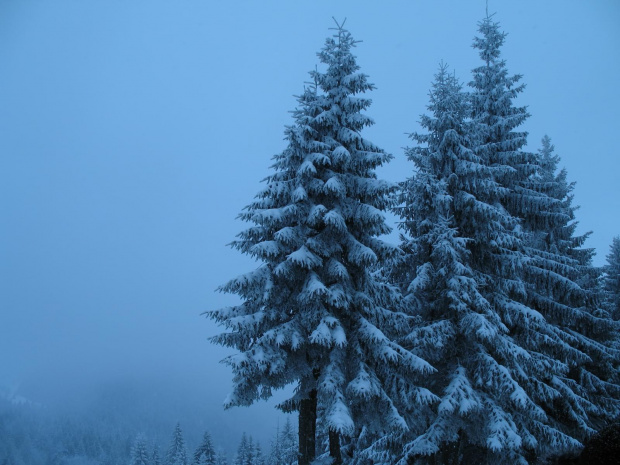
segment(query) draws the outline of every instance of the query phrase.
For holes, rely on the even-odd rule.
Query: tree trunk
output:
[[[314,460],[316,452],[316,439],[317,397],[317,391],[314,389],[309,392],[309,398],[300,401],[299,414],[299,425],[298,429],[299,439],[299,454],[298,465],[309,465]]]
[[[340,438],[339,433],[331,430],[329,432],[329,445],[330,455],[334,460],[332,461],[332,465],[342,465],[343,462],[342,459],[340,447]]]

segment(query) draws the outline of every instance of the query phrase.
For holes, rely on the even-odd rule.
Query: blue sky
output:
[[[429,87],[440,61],[445,60],[465,84],[480,60],[470,45],[485,11],[485,1],[227,1],[68,1],[0,0],[0,378],[41,383],[61,392],[68,383],[80,386],[129,373],[166,373],[194,383],[209,402],[219,406],[230,384],[229,372],[216,362],[226,354],[205,340],[218,331],[198,314],[233,302],[235,298],[213,292],[218,285],[256,265],[226,246],[244,226],[235,217],[260,188],[260,180],[268,174],[272,155],[284,149],[283,131],[310,71],[318,64],[317,54],[337,17],[361,42],[356,51],[360,65],[377,87],[369,114],[376,122],[364,135],[396,157],[380,174],[396,182],[412,173],[401,149],[410,143],[406,135],[419,129],[417,122],[427,103]],[[580,231],[595,231],[586,245],[597,248],[596,264],[602,264],[612,238],[620,233],[620,192],[617,138],[620,102],[620,3],[614,0],[491,1],[489,7],[508,35],[503,52],[510,73],[522,74],[527,87],[517,103],[529,106],[529,149],[536,150],[543,135],[549,134],[575,187]],[[249,409],[247,415],[261,416],[265,410]]]

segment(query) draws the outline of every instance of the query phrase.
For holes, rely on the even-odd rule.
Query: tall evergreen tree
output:
[[[543,314],[548,322],[562,329],[569,335],[568,343],[583,354],[580,360],[569,361],[569,383],[578,386],[574,391],[581,393],[578,397],[563,392],[561,401],[557,401],[555,407],[565,415],[565,425],[574,437],[584,440],[593,427],[597,429],[603,426],[617,415],[619,390],[617,384],[616,361],[620,354],[611,347],[616,329],[600,301],[597,286],[600,270],[592,265],[593,249],[582,248],[589,234],[576,235],[576,207],[572,206],[574,183],[568,183],[566,169],[558,170],[559,158],[555,153],[549,137],[545,136],[537,158],[538,172],[531,179],[531,184],[535,190],[550,199],[551,203],[547,208],[533,211],[523,221],[524,230],[528,233],[528,253],[531,258],[527,271],[529,305]],[[587,411],[589,419],[587,423],[582,420],[582,408]]]
[[[166,457],[166,465],[188,465],[187,453],[186,448],[185,442],[181,428],[179,423],[177,423],[174,430],[172,439]]]
[[[614,238],[610,247],[610,252],[606,257],[607,263],[603,268],[604,274],[603,279],[604,299],[606,307],[615,320],[620,320],[620,236]]]
[[[400,212],[403,227],[410,237],[402,246],[409,253],[405,268],[399,274],[408,285],[406,301],[410,312],[421,317],[423,324],[411,333],[409,339],[421,356],[429,360],[438,370],[427,385],[438,401],[429,414],[414,418],[413,436],[404,449],[402,464],[416,456],[430,456],[430,463],[501,463],[520,460],[521,437],[514,417],[540,419],[540,409],[527,396],[520,384],[525,373],[520,360],[524,351],[514,343],[503,320],[507,309],[521,304],[512,298],[521,290],[516,272],[525,258],[519,250],[520,236],[514,231],[517,221],[497,203],[503,191],[496,179],[504,176],[504,168],[487,162],[487,158],[471,150],[479,139],[475,123],[468,122],[469,107],[457,81],[442,67],[437,75],[431,94],[430,115],[422,116],[421,123],[428,133],[413,135],[419,145],[408,152],[419,172],[404,185],[404,205]]]
[[[210,434],[206,431],[200,444],[196,450],[193,457],[193,465],[215,465],[216,458],[216,454],[213,446]]]
[[[592,266],[593,250],[582,248],[588,234],[575,236],[576,223],[571,191],[575,185],[566,182],[566,171],[555,172],[558,161],[548,138],[543,140],[543,147],[538,156],[523,150],[527,140],[527,133],[517,130],[529,115],[524,107],[515,107],[514,100],[524,89],[519,75],[509,76],[500,50],[506,36],[488,15],[480,25],[481,37],[477,37],[474,43],[484,63],[473,71],[472,92],[472,113],[478,136],[474,151],[495,169],[495,178],[500,188],[497,201],[517,222],[526,259],[521,263],[517,274],[525,286],[513,297],[538,313],[551,332],[538,328],[545,336],[536,336],[536,343],[531,337],[529,324],[525,331],[514,331],[512,320],[523,316],[513,315],[507,325],[520,344],[530,344],[532,351],[550,347],[547,338],[555,340],[556,348],[546,352],[563,363],[562,376],[554,385],[552,406],[547,402],[547,408],[558,412],[560,429],[581,441],[618,413],[618,389],[612,364],[618,354],[610,348],[608,343],[614,329],[599,304],[596,293],[597,269]],[[557,350],[562,356],[552,355]]]
[[[620,353],[613,346],[614,333],[617,331],[600,301],[597,286],[600,270],[592,265],[593,249],[582,248],[589,233],[578,236],[575,232],[577,225],[575,218],[576,207],[572,205],[574,184],[567,181],[566,170],[558,170],[559,159],[549,138],[545,135],[538,156],[539,172],[531,178],[536,190],[555,201],[549,208],[532,212],[522,224],[529,235],[528,251],[531,257],[527,272],[529,302],[530,306],[541,313],[547,321],[563,331],[564,340],[577,353],[578,357],[567,357],[562,360],[568,367],[555,385],[557,392],[553,404],[557,420],[562,426],[564,431],[583,442],[595,429],[599,429],[615,418],[620,411],[617,363]]]
[[[525,184],[546,200],[544,208],[531,209],[523,218],[522,225],[527,234],[527,252],[532,259],[528,268],[530,285],[530,303],[535,306],[566,305],[586,308],[596,315],[598,303],[596,295],[599,272],[592,264],[594,249],[582,247],[590,233],[576,235],[577,222],[575,213],[578,207],[572,206],[574,183],[567,182],[567,173],[565,169],[558,170],[560,158],[554,152],[554,148],[549,137],[545,136],[534,163],[536,171]],[[572,285],[572,289],[567,289],[566,284]],[[557,313],[563,312],[558,308]]]
[[[406,424],[393,399],[394,392],[385,389],[396,381],[409,382],[412,374],[432,371],[428,364],[395,342],[408,325],[409,318],[396,310],[398,291],[380,279],[375,270],[397,251],[377,237],[390,231],[382,213],[391,203],[391,194],[396,186],[376,178],[375,169],[390,159],[390,155],[361,136],[361,131],[373,122],[364,112],[372,101],[360,95],[374,88],[360,69],[352,52],[355,42],[348,31],[339,26],[334,37],[328,39],[318,58],[328,69],[311,73],[317,88],[308,88],[300,98],[294,125],[286,130],[287,148],[275,158],[274,173],[266,179],[266,187],[240,217],[254,225],[242,233],[232,246],[262,262],[258,269],[234,279],[222,287],[223,291],[238,294],[243,300],[243,304],[209,312],[209,316],[224,325],[229,331],[212,339],[217,343],[237,349],[240,353],[226,359],[234,374],[234,387],[226,405],[247,405],[259,398],[268,398],[274,389],[294,382],[297,386],[295,396],[281,406],[285,411],[300,410],[300,465],[308,464],[314,456],[316,405],[320,406],[321,423],[329,433],[335,454],[340,435],[355,436],[364,428],[374,431],[407,429]]]

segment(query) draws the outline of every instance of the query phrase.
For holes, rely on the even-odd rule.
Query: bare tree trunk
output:
[[[299,454],[298,465],[308,465],[314,460],[316,453],[316,434],[317,402],[317,391],[314,389],[309,392],[309,398],[300,401],[299,414],[299,425],[298,429],[299,439]]]
[[[342,465],[343,462],[342,459],[340,447],[340,437],[338,432],[331,430],[329,432],[329,442],[330,456],[334,459],[331,465]]]

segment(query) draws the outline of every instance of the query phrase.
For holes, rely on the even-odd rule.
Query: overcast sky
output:
[[[429,87],[441,59],[466,83],[480,60],[470,44],[485,13],[485,0],[367,1],[62,1],[0,0],[0,381],[44,385],[49,392],[104,382],[114,377],[159,375],[191,384],[209,405],[219,406],[231,383],[228,370],[217,363],[226,353],[206,341],[219,330],[199,313],[235,302],[235,298],[213,292],[217,286],[257,265],[226,246],[245,226],[235,217],[260,188],[260,180],[268,174],[272,156],[284,148],[283,131],[310,71],[318,64],[317,55],[337,17],[361,42],[355,51],[361,68],[377,86],[369,114],[377,123],[364,135],[396,157],[380,174],[391,181],[401,181],[412,172],[402,150],[427,104]],[[594,231],[587,245],[597,249],[596,265],[602,265],[613,236],[620,234],[620,198],[618,137],[620,100],[620,3],[616,0],[490,1],[489,9],[509,35],[502,53],[510,72],[522,74],[527,87],[517,103],[527,105],[532,116],[525,125],[531,150],[537,150],[544,133],[551,137],[571,180],[576,182],[575,196],[581,232]],[[230,413],[236,418],[262,414],[260,408]]]

